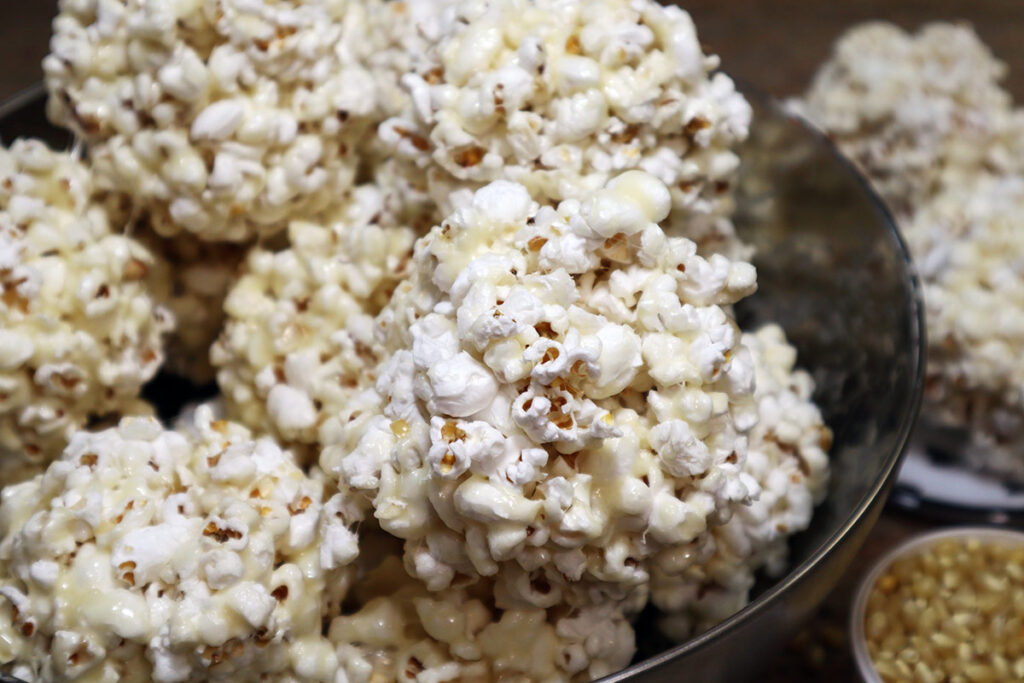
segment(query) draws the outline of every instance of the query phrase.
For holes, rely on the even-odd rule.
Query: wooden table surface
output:
[[[983,38],[1010,67],[1008,86],[1018,100],[1024,101],[1024,49],[1020,37],[1021,20],[1024,16],[1024,4],[1011,0],[691,0],[683,5],[693,13],[704,46],[722,56],[723,69],[771,94],[781,96],[797,94],[806,86],[819,63],[826,58],[833,42],[850,24],[873,19],[887,19],[910,29],[931,20],[965,20],[973,23]],[[869,563],[908,535],[931,528],[931,524],[888,511],[882,517],[854,565],[824,605],[819,615],[775,661],[767,664],[759,680],[768,682],[825,681],[840,683],[858,681],[850,657],[845,626],[852,589]],[[0,100],[41,79],[40,61],[46,52],[50,20],[57,4],[48,0],[0,0]]]

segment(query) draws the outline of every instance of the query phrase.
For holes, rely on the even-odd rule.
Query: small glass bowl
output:
[[[879,559],[861,581],[855,594],[850,619],[850,634],[855,662],[862,679],[866,683],[884,683],[881,678],[868,651],[864,625],[868,600],[872,590],[881,577],[896,560],[914,555],[942,541],[961,539],[977,539],[983,542],[997,543],[1005,545],[1024,545],[1024,532],[992,527],[954,527],[917,535],[901,543]]]

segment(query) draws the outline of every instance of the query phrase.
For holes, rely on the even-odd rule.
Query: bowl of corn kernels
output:
[[[866,576],[856,595],[851,616],[851,633],[855,658],[864,680],[873,683],[913,680],[925,682],[1007,681],[1024,679],[1024,533],[1005,529],[969,527],[942,530],[917,536],[898,546],[876,563]]]

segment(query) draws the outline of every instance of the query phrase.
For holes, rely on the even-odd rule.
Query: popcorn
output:
[[[106,213],[95,194],[89,170],[70,155],[50,151],[39,141],[21,140],[0,151],[0,324],[0,450],[3,454],[5,483],[31,473],[34,465],[43,465],[62,451],[72,433],[92,419],[108,414],[148,413],[149,409],[139,398],[140,389],[157,371],[164,357],[162,337],[173,325],[173,316],[154,301],[149,289],[156,264],[153,255],[136,240],[112,233]]]
[[[337,656],[349,681],[359,683],[371,680],[406,680],[415,681],[524,679],[552,681],[591,680],[605,676],[627,666],[635,651],[635,640],[632,628],[612,602],[573,613],[566,610],[514,609],[496,613],[480,590],[453,590],[438,594],[428,593],[420,583],[409,579],[395,558],[390,558],[371,573],[360,590],[363,606],[354,614],[333,619],[328,636],[337,646]]]
[[[758,424],[749,432],[749,447],[743,471],[755,481],[760,493],[749,505],[737,508],[731,519],[693,547],[665,551],[657,558],[651,585],[651,602],[664,613],[659,625],[668,637],[681,642],[723,621],[746,605],[758,570],[764,569],[772,576],[780,575],[786,568],[787,538],[808,527],[815,507],[825,496],[829,473],[828,452],[833,438],[812,400],[813,381],[807,373],[794,369],[796,352],[777,325],[768,325],[753,333],[743,334],[742,343],[754,360]]]
[[[975,442],[968,451],[976,462],[1021,479],[1021,423],[1024,417],[1024,369],[1019,352],[1024,346],[1024,327],[1019,322],[1024,311],[1024,234],[1020,217],[1024,207],[1024,176],[1008,175],[1000,177],[979,176],[972,182],[951,188],[920,209],[907,224],[906,234],[924,283],[929,346],[929,359],[925,406],[931,422],[973,429]],[[991,464],[983,454],[986,450],[994,454]]]
[[[738,159],[732,148],[746,138],[752,110],[727,76],[715,72],[719,59],[703,54],[690,16],[681,9],[646,0],[553,1],[467,0],[445,4],[441,20],[430,25],[431,43],[425,57],[417,49],[402,80],[410,101],[404,111],[384,121],[377,132],[382,141],[426,171],[432,197],[446,214],[468,199],[468,191],[502,178],[525,185],[535,199],[543,203],[582,198],[625,170],[640,169],[657,176],[671,191],[675,227],[697,240],[736,240],[727,218]]]
[[[413,105],[409,94],[400,82],[408,73],[423,73],[432,67],[430,51],[442,38],[448,25],[452,20],[451,12],[458,0],[370,0],[366,5],[366,17],[368,24],[366,39],[373,41],[373,49],[365,49],[364,62],[376,81],[378,101],[387,118],[409,111]],[[369,148],[376,153],[384,153],[384,148],[377,146],[379,140],[374,139]]]
[[[492,183],[417,243],[414,271],[377,318],[377,328],[385,350],[375,375],[377,402],[367,395],[324,423],[321,466],[342,483],[364,491],[383,530],[405,540],[406,568],[433,591],[449,589],[458,577],[495,577],[499,607],[597,604],[604,598],[642,603],[651,558],[662,549],[690,544],[756,496],[759,487],[743,471],[753,404],[753,368],[728,307],[757,288],[754,267],[718,255],[702,258],[692,240],[667,236],[657,225],[666,219],[671,203],[670,191],[655,177],[633,170],[581,200],[566,200],[556,208],[534,204],[526,187],[505,180]],[[670,359],[658,355],[665,344],[676,344],[679,353]],[[569,262],[559,260],[568,250],[578,255]]]
[[[321,633],[321,614],[337,610],[350,578],[347,568],[359,550],[353,526],[360,512],[340,493],[325,501],[323,478],[302,473],[289,454],[267,439],[254,440],[243,427],[214,419],[210,407],[199,407],[191,425],[169,432],[151,418],[125,418],[117,428],[98,433],[77,432],[62,457],[34,480],[4,489],[0,506],[0,643],[0,660],[15,674],[30,680],[78,679],[113,680],[128,673],[154,681],[233,680],[256,671],[279,680],[332,681],[338,663]],[[326,652],[311,661],[310,653]]]
[[[840,147],[866,174],[900,219],[905,219],[923,203],[944,189],[983,171],[1019,170],[1024,134],[1024,115],[1012,109],[1009,94],[999,85],[1007,71],[968,26],[937,23],[926,25],[914,36],[888,23],[874,22],[855,27],[837,42],[832,59],[821,68],[798,109],[835,139]]]
[[[228,414],[253,429],[267,432],[286,442],[308,447],[318,443],[321,424],[329,417],[354,405],[355,396],[373,381],[362,379],[376,363],[377,351],[373,331],[373,317],[387,301],[394,286],[403,275],[413,239],[411,230],[391,224],[383,193],[371,185],[352,189],[344,206],[321,222],[294,221],[288,228],[289,247],[276,252],[259,246],[249,253],[241,274],[225,301],[227,322],[211,353]]]
[[[88,143],[99,181],[109,188],[128,193],[162,236],[187,231],[208,240],[240,241],[282,229],[289,220],[313,217],[353,183],[358,163],[357,146],[380,118],[373,75],[362,65],[362,49],[371,49],[372,41],[366,41],[367,19],[363,4],[341,0],[251,2],[244,0],[180,0],[158,3],[129,0],[62,0],[44,70],[50,95],[49,114],[55,122],[68,127]]]
[[[809,398],[812,386],[778,328],[743,336],[731,307],[757,289],[756,273],[730,223],[738,146],[746,137],[752,109],[699,44],[688,13],[647,0],[267,0],[61,0],[46,70],[50,116],[88,144],[91,168],[25,143],[0,156],[1,184],[0,281],[11,324],[0,325],[0,379],[21,392],[0,420],[0,446],[64,452],[45,469],[23,460],[8,471],[33,478],[0,492],[0,669],[31,680],[269,680],[367,683],[384,680],[592,680],[626,667],[636,651],[632,620],[653,599],[680,628],[701,628],[746,601],[754,570],[782,562],[785,536],[805,525],[827,477],[827,431]],[[168,343],[169,368],[200,384],[215,372],[222,396],[187,409],[170,428],[136,415],[100,432],[100,418],[147,410],[135,397],[163,360],[162,338],[176,315],[180,328]],[[135,238],[111,236],[111,221]]]
[[[1024,309],[1024,297],[1020,284],[1024,251],[1018,217],[1024,199],[1021,163],[1024,138],[1024,110],[1017,109],[1000,83],[1006,71],[968,27],[931,23],[913,37],[888,24],[869,24],[852,30],[838,45],[833,60],[822,67],[802,106],[810,117],[832,135],[895,210],[924,284],[929,358],[923,417],[927,424],[967,429],[969,438],[963,453],[968,461],[1020,482],[1024,437],[1024,367],[1018,360],[1024,341],[1015,312]]]

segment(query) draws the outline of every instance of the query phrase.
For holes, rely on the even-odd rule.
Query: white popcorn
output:
[[[156,373],[163,359],[163,336],[173,325],[173,316],[150,295],[155,257],[137,241],[112,232],[106,211],[96,197],[89,169],[69,155],[48,150],[41,142],[22,140],[0,151],[0,445],[5,483],[31,473],[31,463],[44,464],[61,452],[73,432],[91,419],[110,414],[146,413],[150,409],[138,398],[141,387]]]
[[[327,417],[353,408],[355,395],[373,382],[362,377],[376,364],[376,344],[373,333],[373,317],[387,301],[396,282],[404,274],[414,235],[409,229],[390,224],[382,192],[370,185],[352,189],[343,208],[318,222],[294,221],[288,228],[289,248],[277,251],[257,246],[248,254],[240,277],[225,300],[227,322],[211,353],[228,414],[257,431],[269,433],[286,442],[310,446],[318,443],[320,427]]]
[[[302,473],[290,454],[266,439],[255,441],[243,427],[214,419],[212,409],[202,405],[183,431],[166,431],[152,418],[125,418],[117,428],[97,433],[77,432],[61,458],[35,479],[4,489],[0,506],[0,642],[0,661],[38,680],[109,680],[126,675],[134,681],[233,680],[256,671],[277,680],[330,681],[339,664],[332,655],[298,665],[310,651],[332,650],[321,634],[321,617],[337,610],[350,580],[347,565],[355,553],[335,556],[346,561],[327,566],[321,560],[325,539],[350,532],[361,516],[340,494],[325,502],[323,478]],[[294,534],[297,520],[308,521],[309,533]]]
[[[417,243],[414,274],[402,283],[375,323],[384,349],[376,376],[376,402],[370,393],[325,424],[321,466],[347,486],[363,489],[383,530],[404,539],[409,570],[435,591],[448,588],[457,576],[495,576],[500,606],[527,605],[545,608],[561,602],[585,606],[608,598],[641,602],[651,559],[660,549],[690,543],[725,521],[756,492],[742,475],[750,421],[738,429],[731,414],[753,411],[753,371],[728,306],[756,289],[753,267],[718,256],[706,261],[689,239],[666,236],[658,225],[670,211],[669,193],[660,180],[632,170],[584,198],[541,208],[523,186],[503,180],[490,184]],[[647,339],[674,339],[680,353],[670,360],[691,369],[666,383],[644,353]],[[564,253],[567,242],[581,255],[573,266],[551,262],[550,253]]]
[[[1024,110],[1015,107],[1000,83],[1006,70],[967,26],[930,24],[913,36],[887,24],[870,24],[854,29],[837,45],[834,58],[822,67],[802,106],[808,115],[833,136],[895,210],[924,285],[928,346],[928,365],[923,416],[927,424],[969,429],[966,460],[1016,481],[1024,481],[1024,391],[1024,365],[1018,360],[1024,347],[1024,332],[1018,322],[1024,303],[1022,285],[1024,238],[1019,216],[1024,204],[1024,167],[1021,163],[1024,139]]]
[[[875,22],[857,26],[839,40],[830,61],[823,65],[798,108],[812,121],[823,128],[865,173],[900,219],[908,217],[924,202],[947,186],[986,170],[1021,170],[1021,142],[1024,138],[1024,115],[1012,109],[1009,95],[999,84],[1007,71],[967,25],[931,23],[912,35],[891,24]]]
[[[975,442],[968,450],[976,464],[1001,472],[1017,481],[1024,480],[1021,423],[1024,419],[1024,362],[1020,361],[1024,343],[1024,229],[1021,217],[1024,210],[1024,176],[1010,175],[999,177],[980,177],[947,190],[919,210],[906,225],[906,234],[924,284],[929,347],[928,377],[926,383],[926,413],[933,423],[970,428]]]
[[[466,191],[502,178],[521,183],[542,203],[585,196],[625,170],[641,169],[658,177],[670,189],[676,227],[701,242],[736,241],[726,216],[731,207],[731,188],[739,161],[732,149],[746,137],[752,110],[727,76],[715,72],[719,59],[703,54],[690,16],[678,7],[661,5],[650,0],[609,0],[583,1],[464,0],[439,4],[429,28],[428,50],[419,46],[401,81],[410,98],[405,110],[382,123],[378,136],[399,155],[410,160],[426,173],[431,194],[445,214],[458,206]]]
[[[127,192],[159,234],[170,235],[186,230],[205,239],[238,241],[284,228],[288,220],[312,217],[354,182],[358,161],[357,146],[387,112],[379,112],[374,76],[361,63],[374,41],[367,40],[368,22],[363,4],[341,0],[251,2],[247,0],[173,0],[159,3],[142,0],[62,0],[44,70],[50,96],[49,113],[53,120],[72,129],[88,143],[98,179],[112,190]]]
[[[636,648],[632,627],[614,603],[606,603],[574,612],[528,608],[494,611],[480,586],[432,594],[405,574],[396,558],[389,558],[369,575],[358,591],[361,607],[356,613],[333,619],[328,636],[334,645],[347,682],[364,683],[373,680],[405,680],[428,683],[452,680],[521,680],[550,681],[595,680],[627,666]]]
[[[786,569],[787,537],[808,527],[815,505],[825,496],[829,473],[827,454],[833,438],[812,401],[813,381],[804,371],[794,370],[796,352],[777,325],[769,325],[754,333],[744,334],[742,344],[752,355],[756,378],[757,425],[749,432],[749,446],[743,472],[758,492],[748,505],[737,507],[732,518],[694,546],[663,551],[656,560],[651,582],[651,602],[665,613],[659,624],[668,637],[681,641],[722,621],[746,605],[758,570],[764,569],[771,575],[779,575]]]
[[[730,223],[739,144],[746,138],[752,109],[699,43],[688,13],[647,0],[61,0],[45,68],[51,119],[73,130],[87,147],[91,168],[28,144],[0,154],[0,283],[7,317],[0,326],[0,450],[36,447],[47,468],[19,459],[0,476],[36,476],[0,491],[0,668],[30,680],[265,680],[349,683],[599,679],[628,665],[637,649],[631,623],[652,598],[676,630],[703,628],[745,602],[754,570],[781,568],[786,535],[804,527],[827,479],[826,429],[809,398],[812,386],[778,328],[743,336],[731,306],[756,290],[756,273]],[[168,369],[201,384],[215,375],[222,394],[214,402],[187,408],[170,429],[136,414],[101,432],[102,420],[148,410],[136,395],[164,360],[162,339],[176,317],[180,326],[167,342]]]

